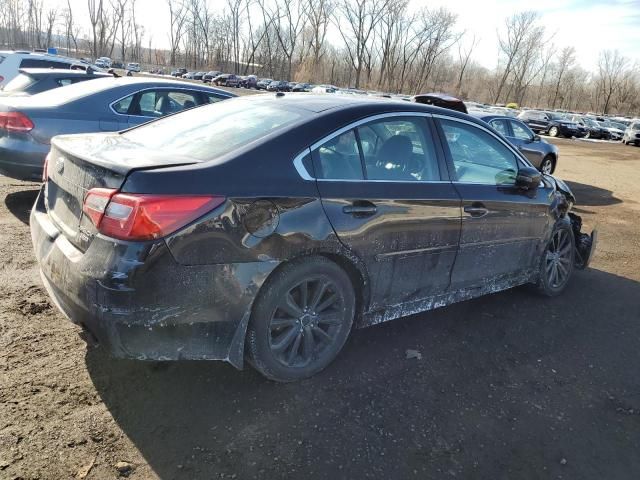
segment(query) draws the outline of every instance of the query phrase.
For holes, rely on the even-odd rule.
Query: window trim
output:
[[[334,138],[350,130],[358,131],[356,128],[364,124],[387,118],[402,117],[421,117],[427,119],[432,118],[433,114],[425,112],[407,111],[399,111],[372,115],[355,121],[325,136],[308,147],[294,158],[294,166],[303,180],[322,182],[368,183],[398,183],[411,185],[435,183],[450,183],[450,180],[422,180],[418,181],[402,180],[354,179],[335,179],[315,178],[308,172],[302,163],[302,158],[308,153],[312,154],[320,147]],[[434,147],[436,154],[436,159],[441,176],[443,175],[441,163],[439,157],[439,145],[435,144],[437,137],[437,132],[434,132],[432,127],[427,122],[426,129],[433,135]]]
[[[167,86],[156,86],[154,87],[147,87],[125,95],[115,100],[109,104],[109,110],[116,115],[129,117],[132,116],[139,118],[150,118],[155,119],[164,117],[152,117],[141,115],[137,115],[123,114],[118,112],[114,109],[114,105],[124,99],[130,96],[135,96],[153,90],[172,90],[187,91],[193,94],[198,93],[196,94],[219,93],[216,91],[212,92],[207,90],[194,89],[180,86],[179,87]],[[234,98],[234,96],[221,94],[226,99]],[[196,105],[199,106],[206,104]],[[178,111],[173,113],[179,113]]]

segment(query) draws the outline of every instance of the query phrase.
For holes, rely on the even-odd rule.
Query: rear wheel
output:
[[[555,166],[553,157],[550,155],[546,155],[548,156],[545,156],[540,166],[540,169],[542,173],[547,174],[552,174]]]
[[[549,132],[548,132],[551,137],[557,137],[559,132],[558,128],[554,126],[552,126],[549,130]]]
[[[574,268],[575,242],[573,232],[570,226],[565,223],[559,223],[554,229],[553,233],[541,260],[539,271],[538,289],[546,296],[557,296],[564,290],[570,279]]]
[[[250,363],[268,379],[285,382],[306,378],[319,372],[331,363],[343,347],[349,335],[355,314],[355,293],[349,277],[337,264],[323,257],[311,257],[285,265],[263,287],[254,306],[247,334],[247,351]]]

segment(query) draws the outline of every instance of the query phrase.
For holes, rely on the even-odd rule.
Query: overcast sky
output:
[[[495,67],[497,59],[497,30],[503,27],[505,18],[514,13],[526,10],[536,10],[541,16],[541,23],[547,28],[547,35],[553,35],[553,42],[559,49],[565,46],[575,46],[577,53],[577,60],[583,67],[591,70],[595,68],[599,51],[605,49],[617,49],[634,61],[640,63],[640,0],[521,0],[410,0],[410,8],[415,9],[425,6],[432,8],[445,7],[458,15],[458,29],[469,32],[469,38],[475,33],[480,41],[473,56],[476,61],[489,68]],[[169,15],[165,0],[137,0],[137,22],[144,25],[147,35],[151,35],[157,48],[166,48],[168,44]],[[76,18],[83,22],[86,33],[90,30],[88,21],[86,0],[71,0]],[[216,8],[223,9],[226,2],[222,0],[211,0],[210,4]],[[328,40],[340,44],[340,36],[334,31]],[[46,0],[45,3],[58,1],[60,5],[66,5],[66,0]]]

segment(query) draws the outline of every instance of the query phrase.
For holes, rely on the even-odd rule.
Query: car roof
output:
[[[22,68],[18,71],[32,75],[53,75],[76,76],[78,77],[91,76],[93,75],[103,77],[114,77],[110,74],[105,72],[97,71],[92,71],[91,73],[87,73],[85,70],[71,69],[64,69],[42,68]]]
[[[481,119],[486,122],[496,119],[515,120],[522,123],[517,117],[513,117],[504,115],[498,115],[491,113],[487,113],[472,111],[468,114],[475,117]]]

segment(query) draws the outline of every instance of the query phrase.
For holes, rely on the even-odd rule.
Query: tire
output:
[[[554,126],[551,126],[548,132],[549,136],[553,137],[557,137],[559,132],[558,128]]]
[[[540,165],[540,170],[542,173],[549,174],[553,174],[553,173],[555,169],[555,161],[552,155],[546,155],[543,159]]]
[[[583,138],[587,139],[591,138],[591,135],[589,131],[587,131]]]
[[[286,264],[263,285],[254,304],[246,338],[246,349],[249,362],[264,376],[277,382],[289,382],[307,378],[321,371],[331,363],[342,349],[350,333],[354,318],[356,305],[354,288],[347,273],[335,263],[321,256],[312,256]]]
[[[559,295],[564,290],[570,279],[574,271],[575,242],[574,235],[570,225],[565,222],[560,222],[555,225],[550,241],[544,251],[540,261],[538,281],[536,285],[539,292],[545,296],[552,297]]]

